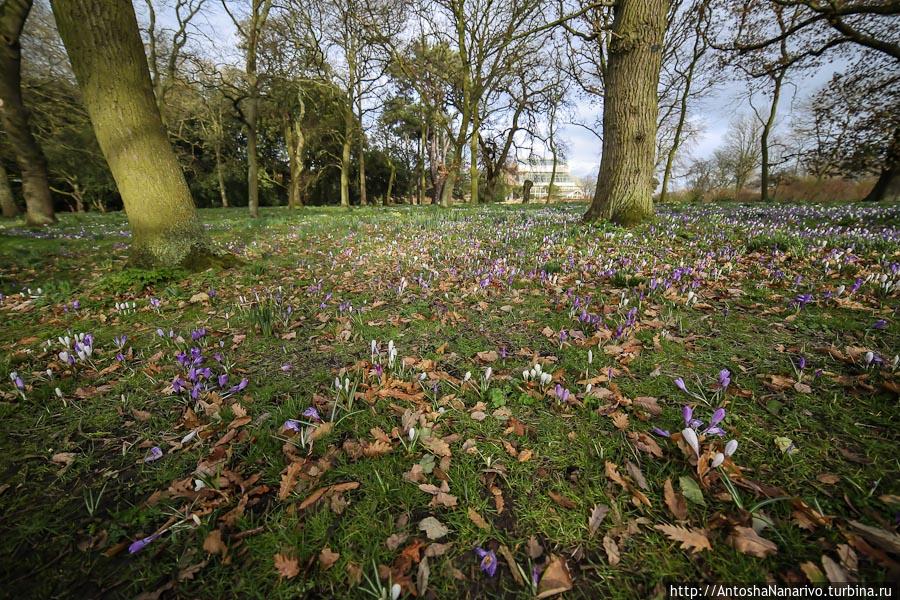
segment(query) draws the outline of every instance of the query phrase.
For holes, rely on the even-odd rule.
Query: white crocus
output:
[[[731,440],[726,444],[724,452],[725,456],[729,457],[734,454],[738,447],[738,443],[737,440]]]
[[[725,455],[722,453],[716,453],[711,464],[711,468],[716,468],[722,465],[725,459]]]
[[[685,441],[693,450],[699,459],[699,441],[696,432],[691,428],[686,428],[682,430],[682,436]]]

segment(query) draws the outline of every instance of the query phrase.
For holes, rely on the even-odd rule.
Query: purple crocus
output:
[[[310,406],[303,411],[302,415],[308,419],[314,422],[321,422],[321,418],[315,407]]]
[[[685,405],[682,409],[682,416],[686,427],[689,428],[696,429],[702,425],[702,421],[698,419],[693,418],[693,408],[689,405]]]
[[[289,431],[300,432],[302,426],[301,422],[295,419],[289,419],[284,422],[283,427],[284,429]]]
[[[873,323],[872,328],[873,329],[879,330],[883,330],[887,328],[887,321],[884,319],[878,319]]]
[[[672,435],[669,431],[661,429],[657,427],[654,427],[650,430],[655,434],[662,437],[669,437]]]
[[[161,535],[159,534],[154,534],[149,536],[142,539],[136,541],[129,545],[128,550],[129,554],[134,554],[140,551],[145,547],[151,543]]]
[[[160,447],[155,446],[150,449],[148,453],[142,461],[146,463],[153,462],[162,458],[163,452]]]
[[[191,332],[191,337],[193,341],[197,341],[206,336],[207,332],[206,328],[200,328]]]
[[[723,390],[727,388],[730,383],[730,371],[727,369],[723,369],[719,372],[718,379],[719,387]]]
[[[219,387],[223,388],[227,385],[228,379],[228,375],[224,373],[219,375],[217,379]]]
[[[245,389],[248,384],[248,380],[244,377],[240,382],[240,383],[232,387],[229,391],[229,393],[234,393],[239,392]]]
[[[674,385],[675,383],[676,387],[682,391],[687,392],[686,386],[684,381],[681,377],[674,379]]]
[[[724,436],[725,434],[724,430],[718,426],[725,418],[726,412],[724,408],[720,407],[715,410],[712,416],[708,427],[702,432],[705,434]]]
[[[481,558],[480,569],[490,577],[494,577],[495,576],[498,564],[496,555],[493,550],[486,550],[480,547],[476,547],[475,550],[476,554]]]

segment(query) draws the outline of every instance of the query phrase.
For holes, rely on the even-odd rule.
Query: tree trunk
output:
[[[781,71],[774,79],[773,95],[768,117],[764,123],[760,136],[761,156],[761,181],[760,200],[766,203],[769,199],[770,162],[769,155],[769,137],[774,127],[776,118],[778,104],[779,100],[785,71]]]
[[[132,256],[137,264],[201,266],[208,264],[210,255],[207,236],[200,222],[182,171],[167,137],[154,96],[134,9],[130,2],[97,0],[53,0],[52,8],[98,142],[111,171],[124,204],[132,232]]]
[[[359,188],[359,198],[361,207],[368,205],[366,183],[365,158],[365,136],[360,128],[359,135],[360,138],[358,151],[359,153],[358,161],[359,169],[359,178],[358,182]]]
[[[547,191],[547,197],[545,201],[545,205],[550,203],[556,179],[558,162],[558,156],[555,144],[551,143],[552,161],[552,166],[551,175]]]
[[[342,148],[342,155],[340,169],[340,180],[341,202],[341,207],[350,208],[349,181],[349,176],[351,152],[351,142],[349,136],[345,136]]]
[[[891,202],[900,200],[900,127],[895,128],[890,147],[885,158],[885,162],[880,175],[873,188],[863,200],[876,202],[886,200]]]
[[[667,24],[668,0],[620,0],[614,7],[614,20],[609,45],[604,104],[602,154],[597,187],[591,206],[583,218],[587,221],[603,218],[621,225],[630,226],[639,223],[653,213],[652,196],[658,108],[658,88],[664,38]]]
[[[248,206],[251,217],[256,218],[259,216],[259,195],[258,176],[259,172],[257,144],[258,126],[258,99],[254,94],[246,101],[247,149],[248,171]]]
[[[22,176],[22,190],[26,205],[26,223],[31,226],[42,226],[56,222],[50,190],[46,158],[30,130],[28,111],[24,104],[21,93],[21,57],[20,36],[32,4],[32,0],[4,0],[0,5],[0,121],[15,155]]]
[[[470,138],[470,203],[475,204],[479,203],[479,172],[477,159],[479,144],[479,129],[480,125],[478,111],[473,111],[472,128],[472,134]]]
[[[7,172],[0,161],[0,214],[4,218],[15,218],[18,214],[18,208],[15,203],[11,187],[9,183]]]
[[[385,200],[384,205],[392,204],[391,200],[396,174],[396,168],[393,161],[389,161],[389,165],[390,173],[387,190],[385,196]]]
[[[523,196],[522,203],[525,204],[529,203],[531,194],[531,190],[533,186],[533,181],[526,179],[523,184]]]
[[[221,144],[220,140],[214,143],[214,152],[215,158],[217,179],[221,200],[222,207],[229,207],[229,203],[225,184],[224,171],[224,167],[222,159]]]
[[[423,117],[419,146],[417,170],[418,175],[417,190],[417,204],[422,205],[424,204],[426,185],[425,158],[426,148],[426,142],[428,135],[428,128],[425,120]]]

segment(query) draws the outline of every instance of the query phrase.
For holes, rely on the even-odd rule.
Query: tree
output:
[[[638,224],[653,213],[652,197],[657,127],[658,99],[657,91],[662,59],[662,49],[667,23],[668,0],[621,0],[615,4],[605,77],[605,94],[603,112],[603,142],[597,189],[590,207],[583,217],[587,222],[601,218],[626,226]]]
[[[246,126],[247,138],[247,152],[248,170],[247,174],[248,190],[248,205],[251,216],[255,218],[259,216],[259,183],[258,140],[258,127],[260,96],[260,87],[259,74],[257,69],[259,41],[263,33],[272,5],[272,0],[250,0],[251,5],[249,17],[243,22],[230,11],[226,0],[222,0],[222,6],[232,20],[239,34],[243,39],[246,53],[245,58],[246,94],[243,104],[242,116]]]
[[[719,168],[729,173],[730,178],[734,185],[735,199],[738,199],[740,193],[745,187],[751,176],[761,163],[761,146],[760,141],[762,126],[757,119],[743,115],[732,120],[723,145],[714,155]]]
[[[47,225],[56,222],[50,189],[47,162],[43,152],[33,136],[29,122],[29,113],[23,101],[21,87],[21,54],[20,37],[32,5],[32,0],[4,0],[0,5],[0,121],[13,149],[22,179],[22,190],[26,204],[26,224],[33,226]]]
[[[18,208],[15,203],[12,191],[6,170],[1,161],[0,163],[0,214],[4,218],[14,218],[18,213]]]
[[[105,2],[101,0],[53,0],[52,5],[59,31],[66,48],[100,147],[109,165],[125,206],[132,233],[133,260],[138,264],[199,266],[209,260],[209,247],[206,234],[199,220],[182,171],[168,140],[155,99],[134,10],[130,2]]]

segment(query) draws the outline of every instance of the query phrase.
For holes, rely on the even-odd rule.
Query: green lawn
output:
[[[897,581],[900,556],[900,465],[897,452],[900,331],[900,207],[851,205],[704,205],[662,209],[656,221],[633,230],[579,223],[584,206],[496,206],[442,210],[432,207],[266,209],[256,222],[239,209],[200,211],[215,241],[244,259],[241,268],[193,273],[175,270],[139,271],[128,268],[125,215],[63,215],[59,228],[33,233],[9,223],[0,225],[0,579],[9,597],[225,598],[378,597],[398,582],[405,597],[531,597],[557,584],[569,597],[662,598],[667,582]],[[699,457],[681,437],[684,404],[700,419]],[[718,407],[725,408],[722,438],[704,430]],[[734,438],[738,449],[717,468],[709,463]],[[482,570],[477,547],[498,565]],[[134,554],[129,544],[159,534]]]

